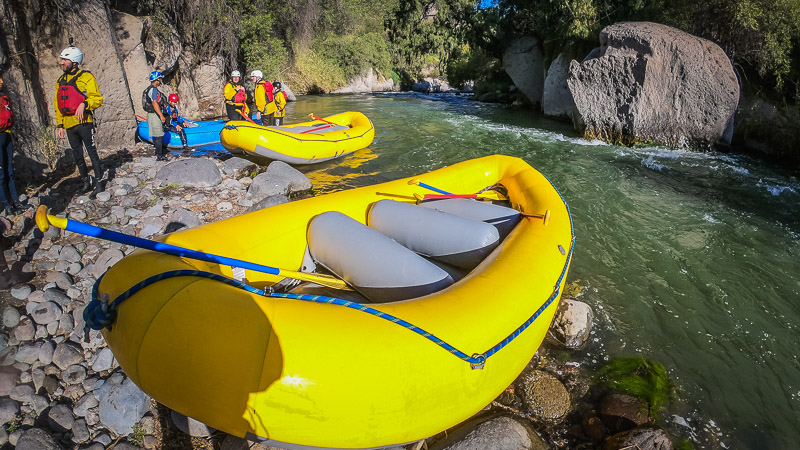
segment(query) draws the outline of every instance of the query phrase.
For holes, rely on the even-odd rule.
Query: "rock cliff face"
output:
[[[394,79],[390,78],[386,78],[372,69],[371,67],[366,73],[350,81],[349,85],[332,92],[336,94],[355,93],[388,92],[395,91]]]
[[[574,121],[586,136],[598,137],[611,142],[631,143],[639,141],[654,141],[679,148],[690,147],[705,148],[719,141],[736,110],[740,90],[738,80],[729,59],[720,47],[711,42],[664,25],[644,22],[624,22],[609,26],[601,31],[599,56],[579,62],[571,61],[567,82],[575,104]]]
[[[58,57],[61,50],[68,45],[68,37],[74,37],[74,45],[82,49],[85,55],[82,68],[93,73],[104,98],[104,105],[96,111],[98,148],[130,146],[134,144],[136,128],[135,114],[144,115],[140,95],[149,83],[149,72],[158,70],[165,74],[167,83],[160,89],[167,94],[175,89],[181,94],[181,111],[183,116],[201,119],[220,117],[224,112],[221,90],[225,82],[224,66],[220,57],[205,61],[185,50],[180,38],[173,32],[164,37],[148,33],[148,19],[111,11],[102,0],[84,0],[79,7],[58,10],[60,30],[56,30],[41,19],[54,12],[41,10],[42,6],[33,0],[10,0],[0,3],[0,42],[9,61],[3,64],[5,88],[12,100],[17,118],[13,131],[15,139],[15,171],[20,179],[36,179],[48,169],[69,160],[66,142],[55,139],[53,101],[56,80],[61,74]]]

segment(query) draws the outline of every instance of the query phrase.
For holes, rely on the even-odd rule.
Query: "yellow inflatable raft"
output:
[[[172,256],[140,249],[110,268],[95,287],[95,298],[115,303],[113,324],[102,332],[123,369],[141,389],[166,406],[227,433],[281,447],[371,448],[406,443],[432,436],[469,418],[496,398],[520,374],[544,339],[558,305],[573,251],[573,228],[568,206],[550,181],[519,158],[491,156],[460,163],[419,176],[300,200],[167,235],[163,243],[299,272],[307,268],[309,224],[325,213],[362,225],[380,200],[390,199],[414,206],[418,197],[433,193],[426,186],[457,194],[473,194],[498,183],[505,188],[512,207],[527,214],[475,269],[445,289],[421,297],[379,304],[357,304],[323,297],[283,298],[292,294],[269,294],[270,287],[287,280],[280,276]],[[240,279],[264,294],[205,277],[201,273]],[[170,276],[169,271],[184,271],[181,276]],[[150,279],[125,295],[135,284]]]
[[[313,121],[281,126],[262,126],[246,121],[230,121],[221,131],[220,140],[224,147],[233,153],[245,153],[282,161],[292,164],[309,164],[322,162],[368,147],[374,139],[374,126],[366,116],[359,112],[345,112]]]

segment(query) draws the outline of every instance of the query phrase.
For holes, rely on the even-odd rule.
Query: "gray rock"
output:
[[[571,119],[573,112],[573,100],[567,82],[567,78],[569,74],[569,67],[572,58],[568,54],[561,52],[551,64],[548,70],[544,83],[544,87],[542,99],[542,108],[544,115],[549,117]]]
[[[63,335],[67,335],[71,334],[74,329],[75,325],[74,321],[71,314],[64,313],[60,318],[58,324],[57,330],[55,334],[59,336]]]
[[[36,368],[31,371],[31,377],[34,384],[34,389],[37,393],[43,385],[46,375],[41,368]]]
[[[41,303],[35,304],[36,306],[30,313],[31,318],[38,324],[42,325],[46,325],[59,319],[63,309],[56,303],[50,301],[46,301]]]
[[[19,346],[15,359],[16,361],[28,364],[31,364],[39,359],[39,352],[40,344],[34,343],[24,343]]]
[[[70,384],[78,384],[83,382],[86,378],[87,373],[86,368],[79,364],[73,364],[66,368],[62,374],[62,379],[65,383]]]
[[[73,283],[72,277],[66,273],[55,271],[57,272],[51,272],[47,274],[46,279],[47,282],[53,282],[57,285],[59,289],[65,290],[69,288]]]
[[[282,161],[272,161],[264,173],[277,175],[285,178],[289,180],[289,193],[295,193],[308,191],[312,189],[312,184],[309,178],[305,175],[290,165]]]
[[[626,449],[649,450],[672,450],[673,446],[669,435],[662,429],[647,427],[636,428],[636,429],[619,433],[609,437],[603,447],[603,450],[622,450]]]
[[[171,232],[186,228],[190,228],[198,226],[202,223],[195,212],[182,208],[178,208],[170,214],[166,227],[165,232]]]
[[[4,396],[8,396],[16,385],[16,381],[20,375],[20,371],[14,367],[5,366],[0,368],[0,397]]]
[[[284,195],[274,195],[266,198],[252,205],[246,212],[250,212],[289,202],[289,198]]]
[[[0,427],[5,428],[4,425],[14,419],[19,412],[19,404],[12,399],[8,398],[2,398],[0,401]]]
[[[549,331],[550,335],[558,342],[568,348],[578,349],[583,347],[589,339],[592,326],[593,314],[592,310],[587,304],[571,299],[562,299],[554,318]]]
[[[649,140],[680,148],[691,147],[706,148],[721,140],[732,115],[736,112],[740,90],[738,80],[728,57],[717,44],[664,25],[647,22],[621,22],[606,27],[600,32],[601,56],[580,63],[572,61],[567,82],[575,104],[575,124],[587,137],[591,136],[614,142],[634,143],[638,141]]]
[[[114,356],[110,348],[106,347],[98,351],[96,358],[92,364],[91,369],[96,372],[100,372],[108,370],[113,367]]]
[[[518,392],[521,396],[527,410],[534,418],[551,423],[561,422],[568,413],[571,407],[570,395],[563,383],[554,376],[547,372],[539,370],[535,370],[522,376],[519,381],[521,388]]]
[[[97,194],[96,199],[99,202],[103,203],[109,201],[111,198],[111,193],[107,191],[104,191]]]
[[[461,425],[448,434],[447,438],[433,445],[430,450],[482,450],[486,449],[499,450],[525,450],[530,449],[543,450],[548,448],[541,438],[521,423],[509,417],[501,416],[476,424],[474,420]]]
[[[209,437],[215,430],[214,428],[210,427],[203,423],[173,410],[171,413],[171,420],[176,427],[188,435],[195,437]]]
[[[257,203],[266,198],[277,195],[288,195],[290,188],[291,180],[283,176],[272,173],[265,172],[256,176],[248,189],[248,195],[253,202]]]
[[[52,428],[61,432],[63,432],[71,430],[74,423],[75,419],[69,407],[59,403],[51,408],[48,414],[48,421]]]
[[[84,358],[82,349],[70,342],[62,342],[57,345],[53,357],[53,363],[62,370],[66,369],[70,366],[82,362]]]
[[[81,255],[74,247],[70,245],[65,245],[61,250],[58,257],[59,260],[67,261],[72,262],[79,262],[81,259]]]
[[[10,392],[9,397],[14,400],[24,403],[28,403],[31,402],[31,397],[35,394],[34,389],[32,386],[26,384],[22,384],[14,387]]]
[[[160,181],[162,186],[175,183],[180,186],[191,187],[211,187],[219,185],[222,181],[222,177],[219,170],[214,162],[206,159],[194,159],[179,160],[167,164],[158,171],[155,178]]]
[[[41,343],[38,349],[38,359],[42,364],[47,365],[51,363],[52,359],[55,349],[55,344],[51,341],[48,340]]]
[[[63,308],[66,308],[69,304],[71,300],[65,293],[58,289],[51,288],[44,291],[44,301],[56,303]],[[72,281],[70,279],[70,283],[68,287],[72,285]]]
[[[53,437],[45,431],[39,428],[31,428],[24,431],[18,439],[16,443],[16,450],[60,450],[63,448],[58,445]]]
[[[149,217],[142,221],[142,227],[139,236],[143,238],[147,238],[161,232],[164,226],[164,220],[160,217]]]
[[[4,333],[0,333],[0,352],[1,352],[7,348],[9,343],[9,336]]]
[[[127,435],[132,431],[133,427],[144,415],[149,410],[150,398],[135,385],[130,379],[111,376],[100,388],[95,391],[99,397],[99,408],[100,418],[104,426],[121,435]]]
[[[649,421],[649,414],[647,405],[635,397],[627,394],[613,392],[604,396],[601,400],[598,410],[598,414],[603,423],[611,434],[631,429],[637,426],[645,424]]]
[[[99,405],[97,398],[95,397],[93,393],[88,393],[79,399],[75,404],[73,408],[73,413],[78,417],[83,417],[87,414],[89,409],[93,408]]]
[[[30,294],[33,290],[31,286],[27,284],[23,284],[12,288],[10,291],[11,295],[16,299],[21,300],[25,300]]]
[[[224,201],[222,202],[221,202],[216,205],[216,209],[221,212],[230,211],[233,209],[233,204],[230,202]]]
[[[223,169],[222,169],[226,176],[237,179],[248,175],[257,170],[258,166],[254,163],[243,158],[234,156],[235,157],[230,158],[223,163]]]
[[[121,260],[125,255],[120,249],[111,247],[105,250],[99,255],[94,263],[95,266],[95,270],[99,270],[103,273],[109,268]]]
[[[532,36],[524,36],[512,40],[504,52],[502,60],[504,69],[521,93],[525,96],[529,103],[537,107],[542,104],[542,99],[544,88],[544,76],[546,70],[544,66],[544,54],[540,40]]]
[[[4,327],[10,328],[14,328],[19,324],[21,315],[20,314],[16,307],[11,306],[7,306],[3,311],[2,316],[2,322]]]
[[[72,441],[76,443],[83,443],[88,441],[91,436],[85,419],[78,419],[73,422],[72,428]]]
[[[21,342],[33,340],[36,330],[35,325],[31,319],[26,316],[22,316],[17,326],[14,330],[14,338]]]

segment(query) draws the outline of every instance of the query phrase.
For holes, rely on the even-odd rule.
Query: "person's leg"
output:
[[[148,123],[151,139],[155,148],[155,155],[157,160],[161,161],[166,159],[164,155],[164,143],[163,139],[164,135],[164,127],[158,115],[154,113],[148,113]]]
[[[69,145],[80,175],[83,181],[82,192],[85,192],[91,189],[91,181],[89,176],[87,167],[84,160],[83,141],[78,130],[79,126],[76,126],[66,130],[66,134]]]
[[[10,133],[0,132],[0,199],[7,214],[14,214],[14,206],[10,191],[9,190],[9,182],[13,183],[13,180],[10,165],[11,154],[8,150],[10,139],[11,138]]]
[[[79,125],[80,129],[80,134],[87,153],[92,163],[94,174],[95,172],[95,191],[99,192],[102,191],[103,166],[96,148],[96,141],[95,139],[96,129],[93,123]]]
[[[239,113],[237,108],[235,105],[231,105],[227,103],[225,103],[226,111],[228,118],[228,120],[244,120]]]
[[[8,267],[4,252],[5,248],[4,238],[0,234],[0,289],[8,289],[16,285],[29,282],[36,275],[35,272],[27,272],[27,273],[15,271]],[[0,231],[4,231],[10,225],[4,218],[2,223],[0,223]]]
[[[152,139],[155,149],[155,153],[157,161],[162,161],[166,159],[164,155],[163,135],[158,137],[153,137]]]
[[[181,128],[179,132],[180,138],[184,149],[188,149],[188,140],[185,128]]]
[[[283,123],[283,117],[275,117],[275,118],[274,122],[275,126],[281,126]]]

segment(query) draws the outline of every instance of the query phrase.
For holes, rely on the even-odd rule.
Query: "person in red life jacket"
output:
[[[80,48],[69,46],[60,53],[60,63],[63,73],[56,83],[54,103],[58,137],[62,140],[66,136],[83,182],[82,191],[85,192],[92,188],[92,180],[88,174],[83,151],[84,146],[92,163],[94,174],[94,189],[90,196],[93,200],[103,189],[102,177],[103,169],[96,149],[95,134],[94,111],[103,104],[103,97],[99,92],[95,77],[88,71],[80,69],[84,55]]]
[[[276,80],[273,84],[275,90],[274,95],[274,102],[276,106],[276,111],[274,116],[273,125],[278,126],[283,125],[285,116],[285,109],[287,102],[287,98],[285,93],[282,89],[282,84]]]
[[[11,223],[5,218],[0,217],[0,290],[10,289],[15,286],[29,282],[35,277],[36,273],[34,272],[23,272],[13,269],[13,267],[8,267],[4,252],[5,247],[2,233],[11,228]]]
[[[243,120],[242,115],[246,115],[249,113],[249,109],[246,104],[247,100],[247,95],[244,87],[240,84],[241,78],[241,74],[237,69],[231,72],[231,80],[224,87],[224,92],[226,111],[229,120]]]
[[[263,80],[263,73],[259,70],[253,70],[251,73],[251,78],[255,86],[254,96],[255,100],[257,120],[261,121],[265,125],[272,125],[274,114],[276,110],[273,93],[273,84],[269,81]]]
[[[163,74],[158,71],[152,71],[149,77],[150,85],[143,91],[142,102],[143,108],[147,114],[147,118],[149,133],[155,149],[155,154],[157,161],[166,161],[164,145],[163,141],[164,131],[168,126],[166,111],[167,103],[165,95],[159,91],[158,87],[163,81]]]
[[[0,72],[0,197],[7,215],[14,215],[24,209],[24,205],[19,202],[13,174],[13,145],[12,141],[11,128],[13,124],[14,116],[12,106],[9,97],[2,92],[3,84],[3,74]]]
[[[167,131],[179,135],[184,150],[190,150],[187,144],[187,137],[185,129],[189,121],[183,117],[179,115],[177,104],[179,101],[179,96],[174,93],[169,95],[168,100],[168,106],[166,107],[167,121],[168,119]]]

